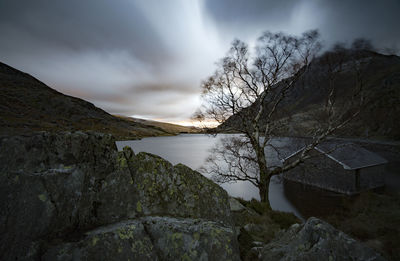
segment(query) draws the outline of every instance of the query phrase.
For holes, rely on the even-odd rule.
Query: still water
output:
[[[237,134],[221,134],[214,136],[199,134],[183,134],[178,136],[158,137],[145,138],[141,140],[123,141],[118,141],[116,144],[119,151],[124,147],[129,145],[135,153],[142,152],[146,152],[158,155],[164,158],[174,164],[182,163],[198,171],[204,164],[206,159],[210,153],[210,149],[222,138]],[[305,218],[310,215],[302,211],[305,205],[309,206],[311,202],[315,196],[332,198],[333,193],[323,192],[319,196],[318,192],[310,192],[300,184],[289,184],[286,182],[282,182],[280,178],[276,176],[271,181],[269,191],[269,196],[271,207],[275,210],[290,212],[301,218]],[[258,190],[250,182],[241,181],[234,183],[228,183],[220,184],[232,197],[240,197],[247,200],[254,198],[259,200]],[[285,143],[284,137],[278,141],[283,144]],[[309,198],[307,195],[311,195]]]

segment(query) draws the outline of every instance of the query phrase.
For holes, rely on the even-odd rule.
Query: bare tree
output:
[[[319,36],[318,31],[308,31],[299,36],[293,36],[282,33],[276,33],[266,32],[259,38],[253,56],[250,52],[248,45],[238,40],[234,41],[226,57],[221,60],[215,73],[202,84],[202,96],[204,103],[201,109],[196,113],[197,120],[212,119],[224,125],[224,130],[243,134],[242,137],[222,141],[222,146],[214,149],[214,158],[210,161],[212,166],[211,171],[220,182],[226,182],[242,180],[249,181],[258,188],[261,201],[269,203],[268,194],[269,184],[272,176],[277,175],[296,166],[309,157],[308,153],[326,137],[349,122],[359,112],[353,110],[354,106],[337,106],[336,97],[335,80],[334,76],[342,70],[343,62],[340,55],[331,54],[324,57],[328,65],[324,67],[325,73],[332,75],[327,84],[318,89],[323,90],[327,93],[324,109],[319,110],[319,116],[328,120],[324,123],[317,126],[313,130],[311,142],[302,149],[299,159],[289,164],[281,166],[267,162],[266,149],[275,150],[272,140],[275,130],[280,127],[279,118],[286,113],[284,105],[288,105],[291,101],[287,99],[292,92],[301,87],[304,76],[310,69],[313,61],[321,46],[318,40]],[[345,110],[340,112],[338,107]]]
[[[361,50],[374,51],[375,49],[372,44],[371,40],[364,38],[357,38],[355,39],[354,39],[351,45],[351,48],[354,50]]]

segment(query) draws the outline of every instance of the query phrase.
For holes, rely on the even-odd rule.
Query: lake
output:
[[[204,164],[206,159],[210,153],[210,149],[222,138],[238,134],[220,134],[216,136],[212,136],[203,134],[182,134],[176,136],[156,137],[144,138],[140,140],[124,141],[117,141],[116,144],[119,151],[124,147],[129,145],[135,153],[142,152],[146,152],[158,155],[164,158],[174,164],[182,163],[198,171]],[[332,207],[342,202],[343,195],[313,188],[296,183],[285,181],[281,181],[280,177],[274,176],[271,181],[269,191],[269,198],[272,209],[281,211],[290,212],[303,219],[313,215],[325,214],[330,211]],[[254,198],[259,200],[258,189],[249,182],[240,181],[242,182],[220,184],[232,197],[240,197],[247,200]],[[288,145],[287,138],[278,138],[274,140],[274,145],[282,148]],[[267,154],[274,160],[277,160],[273,150]]]

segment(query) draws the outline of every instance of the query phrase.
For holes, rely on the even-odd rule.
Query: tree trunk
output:
[[[269,194],[269,189],[270,177],[265,156],[264,149],[264,148],[259,147],[257,153],[257,158],[260,174],[260,182],[258,188],[259,189],[260,201],[264,203],[269,204],[268,205],[270,209]]]
[[[270,178],[268,174],[261,174],[260,172],[260,183],[258,189],[259,189],[260,201],[269,205],[270,205],[269,198],[269,190]]]
[[[260,201],[263,202],[269,202],[269,186],[264,182],[260,182],[259,188],[257,189],[259,189]]]

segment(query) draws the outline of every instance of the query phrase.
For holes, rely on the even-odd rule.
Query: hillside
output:
[[[182,133],[197,133],[201,130],[197,128],[192,126],[185,126],[169,123],[157,121],[140,119],[141,118],[127,117],[119,115],[113,115],[116,117],[121,118],[125,120],[137,123],[140,123],[149,126],[160,128],[170,133],[177,133],[175,134]]]
[[[359,67],[358,72],[362,82],[362,86],[366,99],[366,103],[359,116],[336,135],[345,136],[392,139],[400,139],[400,57],[393,55],[389,56],[370,51],[358,51],[356,61]],[[277,124],[276,135],[309,135],[319,120],[317,116],[327,99],[326,86],[330,83],[326,73],[327,67],[323,56],[313,62],[311,68],[302,78],[295,87],[282,102],[275,119]],[[356,82],[356,73],[351,64],[354,60],[355,54],[347,49],[345,56],[340,57],[344,60],[342,72],[336,74],[334,82],[336,87],[335,98],[337,107],[343,106],[351,95],[351,91]],[[230,126],[240,126],[239,118],[234,115],[224,124],[219,129],[223,131],[228,130]],[[264,107],[268,110],[267,103]]]
[[[0,62],[0,135],[17,134],[25,134],[33,131],[90,130],[106,133],[110,133],[119,138],[133,138],[137,137],[176,134],[178,127],[171,129],[168,124],[165,129],[162,124],[155,125],[113,116],[90,103],[84,100],[66,95],[56,91],[28,74],[22,72]]]

